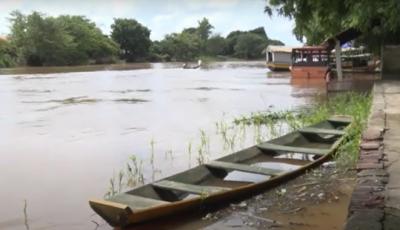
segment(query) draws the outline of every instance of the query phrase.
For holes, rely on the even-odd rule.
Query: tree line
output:
[[[269,44],[283,45],[279,40],[273,40],[268,37],[263,27],[247,31],[233,31],[225,37],[212,32],[214,28],[206,18],[201,19],[196,26],[183,29],[180,33],[173,33],[166,35],[161,41],[151,41],[150,36],[151,31],[146,27],[134,19],[116,18],[111,26],[111,32],[110,36],[105,35],[93,22],[84,16],[63,15],[56,17],[47,16],[38,12],[25,15],[18,11],[13,11],[10,16],[11,29],[7,39],[0,39],[0,67],[25,66],[56,66],[113,63],[123,59],[127,62],[156,61],[192,61],[202,56],[215,57],[235,57],[245,59],[254,59],[261,58],[263,49]]]

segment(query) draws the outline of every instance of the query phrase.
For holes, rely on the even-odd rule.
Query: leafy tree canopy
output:
[[[246,59],[253,59],[258,58],[263,55],[262,54],[262,50],[265,49],[265,39],[259,35],[258,34],[250,33],[246,33],[239,35],[237,39],[237,42],[234,47],[235,55],[235,56]]]
[[[150,30],[135,20],[133,19],[114,19],[114,22],[111,26],[112,31],[111,36],[113,40],[117,42],[120,46],[121,50],[121,57],[129,61],[134,61],[138,59],[147,57],[151,45],[150,34]]]
[[[223,37],[219,35],[212,35],[208,40],[206,46],[206,52],[207,54],[212,56],[223,55],[226,47],[226,39]]]
[[[34,12],[29,15],[25,15],[17,11],[13,11],[10,18],[11,24],[11,29],[10,40],[11,46],[15,48],[16,57],[18,64],[25,64],[37,66],[64,65],[70,65],[85,64],[92,60],[96,62],[102,62],[106,59],[111,60],[113,55],[115,55],[118,49],[115,43],[101,33],[101,31],[95,25],[83,16],[70,16],[48,17],[38,12]]]
[[[201,40],[202,39],[204,41],[208,40],[208,39],[212,32],[213,27],[214,28],[209,22],[207,18],[203,18],[202,20],[198,22],[198,27],[196,29],[198,34]]]
[[[10,67],[14,65],[15,53],[12,47],[9,43],[9,42],[0,38],[0,68],[5,67]]]
[[[250,59],[259,58],[263,57],[262,52],[265,47],[269,45],[285,45],[281,41],[275,40],[270,40],[267,35],[263,27],[259,27],[252,30],[246,31],[234,31],[229,34],[226,39],[226,44],[225,53],[228,55],[232,55],[243,58],[248,58]],[[253,44],[249,41],[256,42]]]
[[[359,30],[362,34],[361,41],[373,48],[379,47],[382,43],[391,44],[396,44],[400,43],[400,22],[399,18],[400,12],[400,1],[396,0],[345,0],[341,1],[323,0],[313,1],[315,0],[268,0],[264,11],[270,15],[275,11],[279,14],[295,20],[295,27],[293,31],[298,40],[302,41],[305,36],[308,44],[319,44],[325,39],[342,31],[351,28]]]

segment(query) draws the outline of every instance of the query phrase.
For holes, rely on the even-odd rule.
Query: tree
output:
[[[204,18],[200,21],[198,21],[198,27],[191,27],[183,29],[181,33],[173,33],[165,36],[163,40],[159,42],[154,42],[151,48],[151,59],[162,60],[185,61],[189,61],[193,60],[201,55],[204,55],[208,53],[207,47],[210,43],[210,45],[217,49],[215,42],[220,42],[222,37],[219,37],[209,42],[209,37],[212,31],[213,26],[209,22],[207,18]],[[222,53],[217,50],[216,53]]]
[[[161,50],[166,54],[167,54],[170,59],[176,61],[188,61],[193,60],[200,55],[202,41],[200,39],[196,34],[186,33],[175,33],[168,35],[166,35],[165,39],[161,41]]]
[[[252,30],[246,31],[233,31],[228,35],[226,39],[226,43],[225,54],[228,55],[232,55],[244,58],[260,58],[262,55],[262,50],[264,50],[267,45],[284,45],[284,43],[278,40],[273,40],[269,39],[263,27],[259,27]],[[252,44],[248,43],[251,40],[258,43]],[[239,45],[238,45],[240,37],[240,41],[241,40]],[[248,53],[251,51],[253,53]]]
[[[234,55],[235,51],[235,49],[234,48],[237,43],[237,40],[239,36],[245,33],[246,32],[240,31],[233,31],[229,33],[226,39],[226,44],[227,42],[225,49],[225,54],[230,55]]]
[[[65,15],[57,18],[57,20],[65,26],[65,30],[73,37],[73,41],[76,45],[75,55],[78,62],[87,62],[88,59],[93,60],[97,63],[101,63],[108,62],[112,61],[112,57],[116,56],[119,50],[118,45],[111,39],[103,34],[96,24],[92,22],[84,16],[73,16]]]
[[[7,67],[12,67],[15,63],[15,51],[7,40],[0,38],[0,68]]]
[[[198,23],[197,32],[201,40],[206,41],[207,41],[211,33],[213,28],[214,28],[209,22],[207,18],[203,18],[200,22],[199,20]]]
[[[161,42],[159,41],[153,41],[149,49],[149,55],[148,60],[151,61],[155,62],[156,61],[169,61],[169,56],[163,51],[163,47]]]
[[[400,44],[400,20],[397,18],[400,13],[400,2],[397,0],[357,0],[359,1],[347,0],[340,1],[322,0],[317,1],[309,0],[269,0],[268,4],[265,8],[265,12],[271,15],[275,10],[278,14],[295,19],[295,27],[293,31],[298,40],[302,41],[304,36],[307,40],[307,44],[319,44],[325,39],[342,31],[350,28],[354,28],[362,33],[361,40],[371,48],[376,50],[382,43],[391,44]]]
[[[44,65],[63,65],[68,64],[67,58],[69,50],[73,49],[74,45],[72,41],[72,37],[66,33],[63,25],[58,23],[53,17],[46,18],[38,12],[34,12],[30,15],[26,16],[18,12],[13,12],[11,20],[13,22],[10,39],[14,46],[17,47],[20,61],[29,65],[39,66]]]
[[[191,27],[187,28],[184,28],[182,32],[183,33],[196,34],[197,32],[197,28]]]
[[[128,61],[133,61],[147,57],[151,45],[150,34],[150,30],[135,20],[133,19],[114,19],[114,22],[111,27],[112,29],[111,36],[113,40],[117,42],[120,46],[122,52],[121,56]]]
[[[206,49],[207,54],[212,56],[221,55],[223,54],[226,46],[226,42],[224,38],[219,35],[215,35],[211,37],[210,37],[207,42]]]
[[[183,29],[181,33],[167,34],[163,40],[153,42],[151,49],[150,60],[155,61],[192,61],[202,55],[206,55],[215,56],[220,55],[235,56],[243,58],[258,58],[262,57],[262,52],[267,44],[284,44],[277,40],[269,40],[267,35],[263,27],[259,27],[248,31],[234,31],[229,34],[226,39],[218,34],[211,35],[213,26],[209,22],[207,18],[204,18],[198,22],[198,27],[191,27]]]
[[[235,56],[242,58],[248,59],[252,59],[261,57],[262,53],[262,51],[265,47],[265,40],[259,35],[252,33],[246,33],[244,34],[243,34],[238,37],[236,45],[234,47],[235,52]]]
[[[263,38],[263,39],[268,40],[267,34],[266,33],[264,27],[258,27],[256,28],[247,32],[251,33],[256,34]]]
[[[15,47],[17,64],[24,65],[42,66],[59,65],[71,65],[86,64],[92,61],[98,63],[112,61],[112,57],[118,53],[118,46],[110,39],[102,34],[101,30],[96,27],[94,23],[81,16],[70,16],[48,17],[38,12],[34,12],[29,15],[25,15],[15,10],[11,15],[10,19],[12,26],[11,25],[10,43],[12,47]]]
[[[278,40],[277,40],[272,39],[268,40],[268,45],[272,45],[283,46],[285,45],[282,41]]]
[[[185,28],[182,32],[183,35],[184,33],[196,36],[200,39],[201,43],[200,52],[202,54],[206,54],[207,44],[207,42],[212,32],[213,27],[214,28],[209,22],[207,18],[203,18],[202,20],[198,21],[198,25],[197,27],[193,27]]]

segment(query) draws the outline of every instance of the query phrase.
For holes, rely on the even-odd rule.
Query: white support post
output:
[[[341,57],[341,48],[340,41],[338,40],[336,40],[335,52],[336,62],[336,68],[338,80],[341,81],[343,80],[342,66]]]

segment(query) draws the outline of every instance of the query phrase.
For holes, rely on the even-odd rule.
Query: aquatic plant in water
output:
[[[253,113],[248,116],[244,116],[234,119],[232,123],[225,120],[215,123],[216,133],[220,138],[224,153],[235,151],[237,138],[242,144],[246,142],[253,145],[261,142],[300,128],[306,126],[320,122],[335,114],[348,115],[352,116],[354,120],[353,125],[346,137],[346,141],[341,145],[335,155],[335,159],[339,168],[346,170],[352,167],[358,157],[359,144],[361,139],[361,133],[366,124],[371,104],[371,95],[362,93],[349,92],[337,95],[326,100],[307,107],[293,110],[277,111],[265,111]],[[109,197],[125,189],[134,187],[144,183],[143,168],[143,162],[132,156],[125,171],[121,170],[116,177],[115,174],[110,180],[109,190],[106,195]],[[200,139],[198,143],[196,160],[198,164],[202,164],[206,162],[210,159],[210,138],[204,130],[200,130]],[[153,137],[150,142],[150,163],[152,170],[152,180],[155,181],[155,174],[158,172],[155,167],[155,142]],[[190,169],[192,160],[193,148],[193,142],[191,141],[187,144],[188,160],[188,166]],[[165,152],[165,157],[174,160],[172,150]]]
[[[110,178],[109,183],[109,189],[105,195],[105,199],[111,197],[118,193],[119,193],[126,189],[141,185],[145,183],[143,171],[143,161],[137,159],[135,155],[131,155],[128,162],[126,164],[126,168],[120,170],[117,176],[114,173],[112,178]]]

